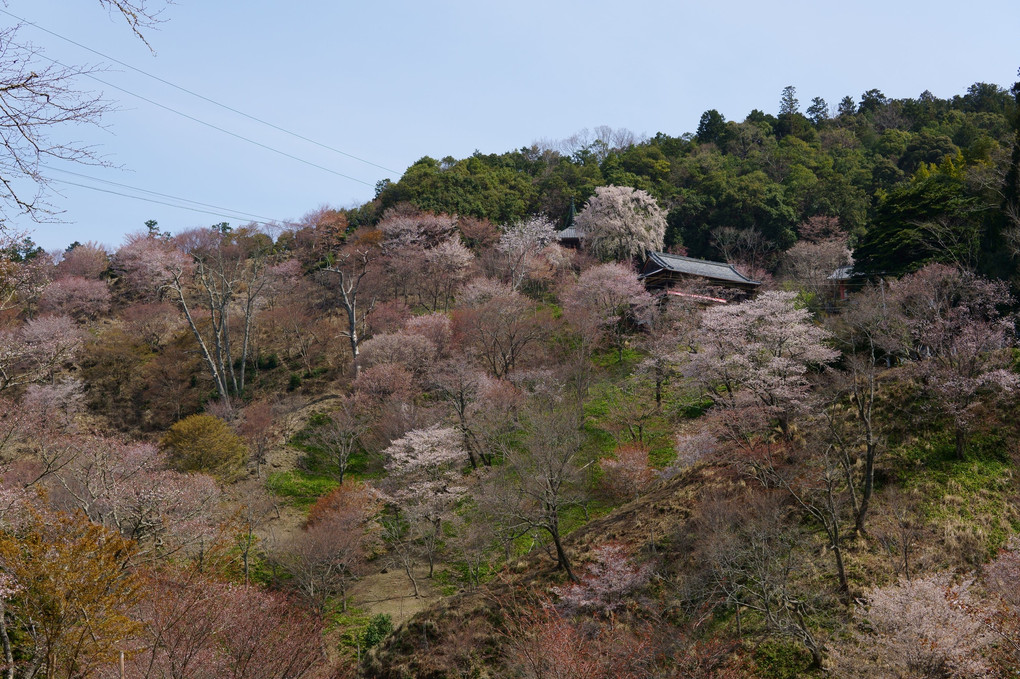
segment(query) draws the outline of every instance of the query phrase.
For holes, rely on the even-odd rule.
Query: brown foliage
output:
[[[16,592],[18,596],[3,602],[8,614],[25,636],[19,646],[21,653],[14,666],[25,676],[40,675],[57,679],[90,676],[102,665],[113,662],[124,648],[123,641],[139,628],[128,612],[140,594],[139,581],[127,568],[134,553],[133,544],[115,533],[91,523],[84,516],[63,514],[48,516],[34,514],[28,528],[21,534],[0,536],[0,561],[4,569],[5,600]],[[0,627],[9,664],[12,660],[7,625]]]

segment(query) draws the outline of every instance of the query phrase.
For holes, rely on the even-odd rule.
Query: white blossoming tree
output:
[[[663,248],[666,226],[665,213],[650,194],[640,189],[611,185],[599,187],[576,218],[576,227],[582,234],[582,243],[591,254],[604,261],[642,258],[650,251],[657,251]]]
[[[411,582],[418,597],[419,591],[414,571],[422,557],[427,560],[430,578],[433,574],[436,554],[442,537],[442,521],[466,493],[466,488],[458,484],[460,469],[467,458],[461,433],[456,428],[435,426],[413,430],[394,442],[383,452],[387,460],[386,466],[392,486],[389,496],[399,512],[396,520],[386,523],[386,534],[396,558]]]

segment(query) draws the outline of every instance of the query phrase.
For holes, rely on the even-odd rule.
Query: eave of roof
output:
[[[750,279],[736,271],[730,264],[675,255],[659,252],[650,252],[648,257],[663,270],[677,273],[754,286],[759,286],[761,282]],[[660,271],[656,271],[643,275],[646,277]]]

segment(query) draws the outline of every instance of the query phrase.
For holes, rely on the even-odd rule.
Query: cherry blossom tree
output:
[[[627,596],[648,583],[652,570],[651,564],[634,565],[631,561],[627,549],[624,545],[616,543],[607,543],[593,550],[593,561],[587,564],[579,582],[560,587],[553,587],[552,591],[558,596],[567,613],[593,613],[610,617],[625,604]]]
[[[504,278],[508,280],[511,287],[516,290],[520,288],[540,254],[546,247],[555,242],[555,226],[546,216],[538,215],[509,225],[503,230],[496,248],[500,255],[500,262]]]
[[[997,308],[1013,302],[1005,284],[987,281],[967,272],[934,263],[904,278],[891,286],[890,293],[904,315],[910,342],[910,355],[916,359],[912,366],[939,409],[952,421],[957,455],[962,458],[974,422],[983,406],[1014,393],[1020,384],[1020,379],[1010,368],[1012,360],[1006,349],[1015,344],[1015,334],[1011,318],[1001,316]]]
[[[1000,551],[996,558],[984,567],[982,574],[985,588],[992,595],[990,604],[971,610],[980,616],[988,627],[1004,642],[1003,650],[1009,661],[1015,664],[1020,661],[1020,593],[1016,585],[1020,580],[1020,552],[1015,537],[1011,545]]]
[[[624,334],[629,322],[650,320],[653,299],[638,279],[636,273],[627,266],[617,263],[607,263],[591,267],[580,274],[575,284],[567,288],[562,294],[565,313],[581,333],[594,332],[597,336],[589,343],[597,344],[600,333],[612,337],[614,345],[622,355]]]
[[[229,584],[193,567],[182,571],[166,570],[146,573],[145,596],[138,611],[142,629],[134,638],[139,651],[129,656],[127,676],[149,679],[218,679],[222,677],[237,679],[308,679],[319,676],[327,662],[323,654],[321,622],[312,614],[294,605],[286,596],[252,587]]]
[[[152,444],[128,443],[107,437],[79,433],[75,437],[75,454],[70,462],[54,472],[69,509],[80,511],[95,523],[115,530],[138,544],[139,556],[146,558],[167,558],[211,536],[218,525],[216,510],[220,495],[219,487],[211,477],[201,474],[184,474],[166,470],[166,458]]]
[[[418,589],[413,572],[413,562],[407,558],[409,549],[420,548],[428,563],[430,578],[433,574],[436,553],[442,536],[442,521],[467,491],[460,483],[460,468],[467,456],[462,447],[462,435],[452,428],[435,425],[426,429],[413,430],[391,444],[384,452],[391,490],[390,495],[406,523],[401,526],[393,526],[403,535],[390,535],[399,540],[394,543],[403,560],[402,564],[418,595]]]
[[[470,277],[474,256],[460,241],[458,237],[454,237],[424,251],[421,257],[421,265],[418,271],[418,295],[420,303],[430,311],[448,311],[451,299],[464,282]]]
[[[674,439],[675,456],[671,463],[659,472],[660,477],[667,479],[674,477],[698,463],[708,459],[718,448],[718,439],[708,428],[699,428],[693,431],[685,431],[677,433]]]
[[[541,599],[536,602],[497,602],[504,613],[501,634],[506,661],[514,675],[530,679],[635,679],[656,676],[656,661],[672,664],[686,659],[684,653],[666,653],[659,657],[654,630],[642,623],[632,627],[600,621],[584,625],[575,623],[550,603]]]
[[[824,344],[830,333],[811,322],[809,312],[795,304],[796,293],[769,291],[741,304],[716,306],[705,310],[696,337],[696,348],[683,372],[704,387],[706,396],[719,403],[730,406],[736,405],[738,391],[743,390],[777,420],[785,438],[790,436],[789,426],[792,415],[807,406],[810,386],[807,376],[810,367],[834,360],[839,353]]]
[[[172,272],[179,270],[184,271],[191,267],[187,254],[175,247],[171,240],[151,235],[135,234],[127,238],[127,243],[113,254],[111,266],[122,294],[130,298],[148,302],[157,302],[165,290],[164,286],[172,280]]]
[[[615,498],[626,500],[634,499],[650,484],[654,477],[653,471],[649,462],[648,447],[641,443],[630,443],[618,447],[614,453],[614,458],[604,458],[599,462],[604,474],[602,481],[603,487]]]
[[[645,191],[628,187],[610,185],[596,188],[595,195],[590,198],[575,220],[576,227],[582,234],[583,246],[596,257],[604,261],[611,260],[629,261],[638,258],[644,258],[649,251],[660,251],[663,246],[666,228],[665,212],[658,206],[654,198]]]
[[[98,280],[110,267],[110,259],[105,249],[97,243],[91,241],[84,244],[78,244],[63,254],[61,259],[56,266],[56,279],[67,277],[76,277],[91,280]]]
[[[102,280],[92,280],[77,276],[68,276],[56,280],[46,287],[39,298],[39,310],[43,313],[69,316],[80,321],[93,321],[109,312],[111,296],[108,284]]]
[[[452,340],[452,327],[450,319],[445,313],[430,313],[410,317],[405,321],[403,329],[405,333],[423,336],[430,340],[436,348],[437,358],[448,355]]]
[[[437,357],[438,348],[427,336],[402,331],[394,333],[380,333],[363,342],[360,362],[365,369],[380,364],[393,364],[402,366],[419,380],[423,378]]]
[[[866,597],[867,607],[856,614],[859,619],[868,623],[872,633],[857,632],[853,644],[839,649],[835,654],[835,663],[841,677],[869,677],[878,674],[894,676],[973,678],[988,676],[990,669],[980,652],[992,642],[993,637],[983,626],[983,620],[970,612],[976,603],[968,582],[954,584],[947,575],[933,575],[871,589]]]
[[[427,250],[448,241],[456,233],[457,221],[454,217],[443,214],[436,214],[414,210],[390,209],[379,223],[378,228],[383,237],[383,244],[387,250],[396,251],[411,249]]]
[[[334,597],[340,597],[340,611],[347,611],[347,597],[350,586],[364,573],[369,543],[368,522],[378,510],[378,501],[372,491],[361,484],[349,485],[333,491],[314,506],[308,523],[303,531],[290,540],[278,551],[276,559],[293,577],[291,584],[304,600],[320,613],[324,613]]]
[[[488,467],[493,463],[495,442],[508,426],[512,427],[521,404],[521,395],[512,385],[504,381],[496,380],[473,366],[453,357],[433,370],[431,389],[436,395],[449,405],[457,419],[457,423],[463,437],[463,446],[474,469],[480,462]]]
[[[11,329],[0,328],[0,391],[44,380],[52,381],[61,369],[72,361],[84,342],[84,337],[72,319],[66,316],[47,315],[35,318]]]

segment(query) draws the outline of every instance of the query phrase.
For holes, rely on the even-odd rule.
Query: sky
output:
[[[926,89],[943,98],[963,93],[974,81],[1010,86],[1017,78],[1020,4],[1013,0],[858,0],[854,2],[729,0],[598,0],[430,1],[348,2],[333,0],[175,0],[157,29],[146,32],[151,50],[97,0],[8,0],[0,26],[27,20],[20,33],[59,63],[96,65],[106,69],[76,86],[101,93],[115,109],[98,126],[54,130],[53,137],[94,145],[110,167],[60,165],[50,171],[60,223],[35,224],[25,218],[12,221],[47,250],[62,249],[74,241],[97,241],[114,249],[152,218],[170,232],[227,221],[236,226],[251,220],[291,222],[323,205],[351,207],[371,200],[379,179],[397,180],[407,167],[423,156],[463,158],[475,152],[500,153],[605,124],[643,135],[693,133],[704,110],[717,109],[729,120],[741,120],[754,108],[776,114],[783,87],[794,85],[803,110],[818,95],[831,105],[875,87],[891,98],[915,97]],[[264,125],[223,106],[273,124]],[[86,47],[129,66],[100,57]]]

